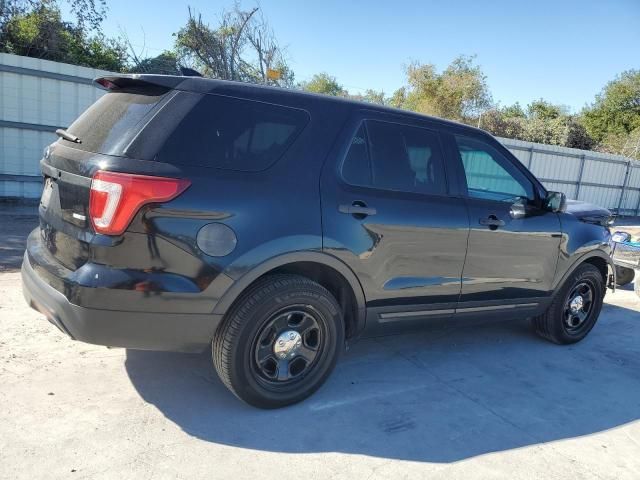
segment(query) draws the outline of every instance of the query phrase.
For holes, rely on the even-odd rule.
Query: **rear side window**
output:
[[[442,154],[437,133],[423,128],[380,121],[366,121],[360,128],[353,139],[342,167],[342,177],[350,184],[373,187],[382,189],[429,194],[446,194],[446,184]]]
[[[368,141],[364,124],[362,124],[356,133],[352,140],[343,165],[342,172],[343,178],[349,183],[357,185],[368,186],[372,186],[372,173],[367,143]]]
[[[200,166],[245,171],[261,171],[273,165],[282,155],[308,122],[308,116],[305,111],[265,103],[213,95],[204,95],[173,131],[157,155],[157,160],[167,163]]]
[[[114,155],[122,155],[128,144],[142,126],[146,118],[164,97],[166,90],[148,89],[144,91],[111,92],[104,95],[86,110],[86,111],[66,130],[80,139],[81,143],[73,144],[65,141],[65,145],[86,151]]]

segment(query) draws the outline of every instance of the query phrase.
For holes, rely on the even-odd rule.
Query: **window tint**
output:
[[[353,140],[344,162],[342,171],[345,181],[353,184],[391,190],[431,194],[442,194],[446,192],[446,184],[442,157],[437,134],[425,129],[381,121],[366,121],[366,129],[361,127]]]
[[[343,165],[342,172],[343,178],[349,183],[356,185],[371,186],[372,184],[371,169],[368,152],[366,132],[362,124],[352,140]]]
[[[502,201],[512,201],[516,196],[532,200],[535,198],[532,184],[520,170],[515,166],[502,154],[490,144],[477,139],[461,136],[455,136],[458,148],[465,172],[469,196],[479,198]]]
[[[157,156],[158,160],[169,163],[193,165],[244,171],[258,171],[267,168],[280,158],[290,144],[307,123],[308,117],[304,111],[264,103],[212,95],[205,95],[184,118],[168,139]]]
[[[165,90],[159,92],[151,89],[145,92],[113,92],[105,94],[86,110],[67,130],[80,139],[81,143],[74,144],[64,141],[65,145],[82,150],[99,153],[115,155],[120,155],[142,125],[143,120],[164,96]]]

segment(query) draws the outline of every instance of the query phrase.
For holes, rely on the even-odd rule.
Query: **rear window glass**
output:
[[[71,145],[75,148],[87,151],[113,155],[121,155],[128,144],[139,130],[145,118],[163,98],[165,91],[159,92],[154,90],[147,92],[111,92],[104,95],[86,110],[66,131],[80,138],[81,143]]]
[[[160,161],[175,164],[191,165],[245,171],[259,171],[267,168],[278,160],[308,122],[308,116],[305,111],[258,102],[213,95],[205,95],[184,118],[169,137],[156,157]]]

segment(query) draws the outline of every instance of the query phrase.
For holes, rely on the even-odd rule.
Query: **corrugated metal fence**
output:
[[[546,188],[564,192],[568,198],[576,199],[607,207],[620,214],[637,216],[640,212],[640,162],[622,156],[549,145],[533,143],[510,139],[500,138],[499,140],[525,165],[542,181]]]
[[[0,53],[0,197],[36,198],[40,195],[41,181],[38,163],[44,147],[55,140],[54,129],[66,127],[104,92],[92,86],[92,79],[109,72],[66,64]],[[640,162],[619,156],[508,139],[500,139],[549,189],[563,191],[569,197],[601,205],[627,215],[638,215],[640,211]]]
[[[42,183],[39,168],[39,163],[44,147],[52,142],[57,138],[54,132],[58,128],[66,128],[74,119],[104,93],[92,85],[92,79],[109,72],[61,63],[0,53],[0,197],[38,198],[40,194]]]

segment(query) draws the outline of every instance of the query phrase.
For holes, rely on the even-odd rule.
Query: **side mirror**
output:
[[[545,209],[554,213],[557,213],[566,211],[566,196],[563,192],[559,192],[549,191],[545,197],[543,205]]]
[[[518,200],[518,201],[512,204],[510,208],[510,214],[511,218],[516,219],[520,219],[525,217],[526,215],[526,211],[525,204],[523,200]]]

